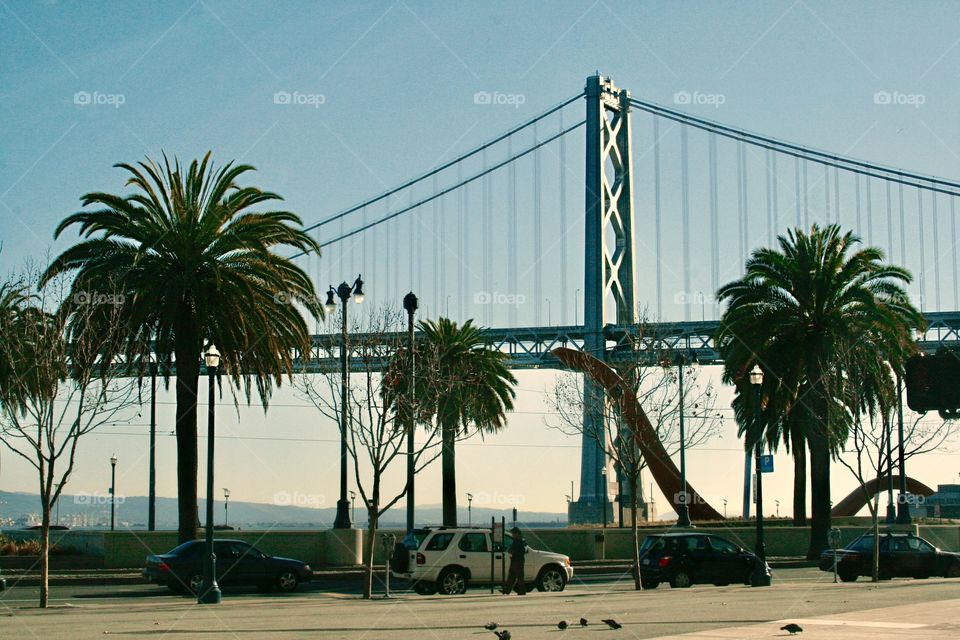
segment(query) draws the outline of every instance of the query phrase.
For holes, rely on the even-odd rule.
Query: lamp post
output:
[[[414,330],[415,314],[418,308],[418,300],[414,292],[410,292],[403,298],[403,307],[407,311],[408,321],[408,346],[410,357],[410,362],[409,417],[408,417],[406,446],[407,452],[407,467],[406,526],[407,534],[411,534],[414,528],[415,512],[415,473],[416,469],[414,453],[414,440],[416,420],[415,401],[415,376],[416,372],[415,363],[415,341]]]
[[[755,364],[749,374],[754,393],[754,426],[758,438],[755,447],[756,487],[756,548],[755,552],[758,560],[754,565],[754,570],[751,581],[751,586],[770,586],[771,581],[766,569],[762,486],[761,457],[763,439],[762,435],[761,414],[761,388],[764,375],[761,369]]]
[[[724,519],[728,518],[727,517],[727,499],[723,499],[724,511]]]
[[[351,506],[351,519],[355,522],[355,504],[356,492],[352,490],[349,491],[350,496]]]
[[[678,502],[678,527],[691,527],[689,516],[685,455],[685,429],[684,406],[684,369],[687,363],[687,357],[682,353],[677,353],[674,363],[678,366],[679,406],[680,469],[681,489]]]
[[[110,458],[111,466],[111,487],[110,491],[111,501],[111,522],[110,527],[111,531],[115,531],[115,509],[116,501],[115,496],[116,466],[118,458],[115,452]]]
[[[902,381],[901,376],[897,373],[897,389],[898,397],[897,401],[898,413],[898,429],[899,441],[898,446],[899,468],[900,479],[899,480],[899,491],[896,522],[899,524],[910,524],[912,521],[907,500],[904,442],[904,430],[902,396]]]
[[[228,507],[230,494],[230,490],[227,488],[223,488],[223,493],[225,501],[224,506],[225,514],[225,518],[224,523],[225,527],[228,526]]]
[[[340,297],[342,310],[341,383],[341,399],[340,410],[341,414],[340,437],[340,488],[336,516],[333,527],[337,529],[346,529],[351,527],[350,504],[347,500],[347,435],[349,427],[349,413],[348,402],[349,387],[348,354],[348,323],[347,302],[352,295],[357,305],[364,301],[363,282],[359,274],[352,287],[344,281],[335,289],[330,285],[325,306],[329,314],[335,313],[336,307],[334,296]]]
[[[776,506],[776,517],[779,518],[779,512],[780,500],[778,499],[775,500]]]
[[[151,383],[150,408],[149,466],[148,509],[148,530],[153,532],[156,528],[155,512],[156,502],[156,382],[158,368],[155,355],[152,351],[150,354],[149,371]]]
[[[468,506],[468,526],[472,526],[472,506],[473,494],[467,492]]]
[[[207,459],[206,514],[205,530],[206,552],[206,559],[203,584],[198,594],[198,604],[217,604],[221,602],[221,592],[216,580],[216,557],[214,551],[213,524],[214,490],[214,454],[215,432],[215,393],[216,375],[220,360],[220,354],[215,345],[211,343],[204,354],[204,360],[208,375],[208,414]]]

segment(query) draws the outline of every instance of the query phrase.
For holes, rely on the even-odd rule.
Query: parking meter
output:
[[[832,527],[828,534],[828,541],[833,551],[833,561],[834,583],[838,583],[838,550],[841,544],[841,533],[840,529],[836,527]]]
[[[391,560],[395,545],[396,539],[394,534],[386,533],[388,534],[382,534],[382,543],[384,548],[385,562],[385,579],[384,577],[385,591],[384,598],[390,598],[390,574]]]

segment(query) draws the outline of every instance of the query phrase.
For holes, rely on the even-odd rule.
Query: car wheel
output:
[[[955,578],[960,577],[960,564],[952,564],[947,570],[945,577],[951,578]]]
[[[838,571],[838,575],[839,579],[843,582],[855,582],[858,578],[858,574],[854,572],[842,571]]]
[[[452,567],[443,570],[440,575],[437,582],[437,587],[440,594],[447,595],[455,595],[465,593],[467,580],[465,573],[461,568]]]
[[[673,588],[687,588],[693,585],[689,574],[683,571],[678,571],[670,578],[670,586]]]
[[[435,585],[433,583],[425,581],[419,581],[414,583],[413,589],[417,594],[426,596],[435,594],[437,590]]]
[[[186,585],[187,589],[194,594],[199,594],[204,582],[204,577],[202,573],[194,573],[189,576]]]
[[[559,592],[564,590],[566,582],[566,575],[564,571],[556,566],[547,566],[541,570],[536,582],[536,587],[539,592]]]
[[[641,585],[642,589],[646,590],[650,590],[655,589],[659,586],[660,582],[657,580],[649,580],[641,579]]]
[[[279,591],[286,593],[296,590],[299,581],[295,572],[291,570],[286,570],[279,574],[276,580],[276,585]]]

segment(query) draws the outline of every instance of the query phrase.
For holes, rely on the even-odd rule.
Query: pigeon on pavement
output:
[[[557,628],[561,630],[566,630],[568,626],[567,622],[562,620],[557,624]]]
[[[586,618],[582,617],[581,617],[579,622],[582,627],[586,627],[588,625],[588,621]]]
[[[498,628],[498,624],[494,622],[487,623],[489,624],[484,625],[484,628],[490,631],[492,631]]]
[[[502,640],[511,640],[511,635],[508,630],[504,629],[503,631],[494,631],[495,635]]]
[[[790,635],[795,635],[793,634],[799,633],[803,631],[802,627],[794,623],[790,623],[780,628],[783,630],[788,631]]]
[[[619,629],[623,626],[622,625],[616,621],[612,619],[604,619],[601,621],[605,623],[612,629]]]

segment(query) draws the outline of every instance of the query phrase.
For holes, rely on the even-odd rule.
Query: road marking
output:
[[[927,627],[927,624],[915,623],[887,622],[860,621],[854,620],[809,619],[785,619],[771,622],[768,624],[784,625],[792,622],[800,625],[841,626],[851,626],[875,628],[898,629],[915,629]]]

